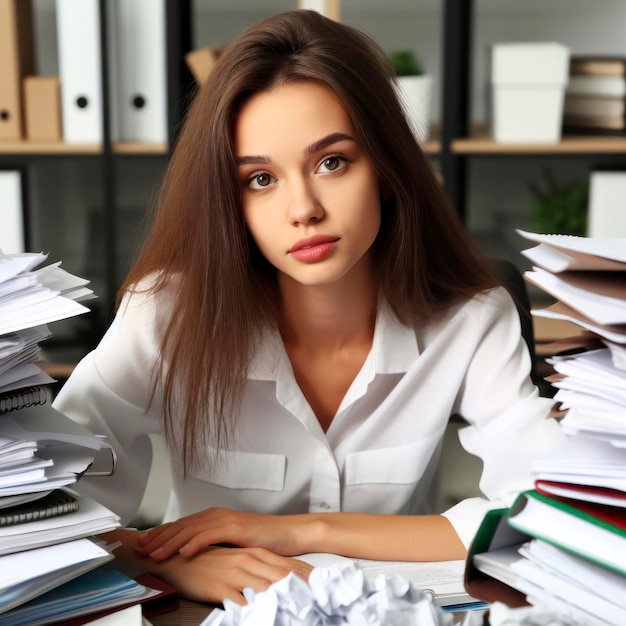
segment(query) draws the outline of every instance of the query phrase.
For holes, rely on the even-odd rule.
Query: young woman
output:
[[[111,478],[82,479],[79,485],[130,522],[137,511],[147,479],[150,457],[149,434],[164,431],[170,448],[174,486],[166,520],[177,520],[143,534],[125,528],[110,535],[124,543],[116,554],[168,579],[189,598],[219,602],[226,597],[243,603],[242,588],[262,589],[292,570],[306,577],[309,567],[292,556],[316,551],[373,559],[434,560],[462,558],[487,508],[509,504],[518,491],[532,486],[532,461],[559,441],[559,428],[547,418],[552,401],[540,397],[529,379],[530,361],[513,301],[480,260],[408,126],[394,92],[392,70],[383,51],[362,33],[309,11],[296,11],[270,17],[247,31],[226,49],[193,103],[164,180],[153,227],[141,255],[122,288],[117,317],[96,350],[81,362],[57,398],[56,407],[110,440],[119,454],[118,472]],[[460,434],[464,448],[484,461],[480,487],[486,499],[469,499],[438,515],[431,506],[441,440],[451,414],[461,414],[469,424]]]

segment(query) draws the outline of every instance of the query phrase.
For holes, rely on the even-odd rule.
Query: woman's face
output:
[[[253,96],[240,110],[235,125],[235,147],[242,190],[242,208],[248,229],[261,252],[279,272],[304,285],[326,285],[346,277],[358,267],[369,267],[367,254],[380,228],[380,190],[379,179],[365,150],[357,141],[354,127],[344,107],[332,91],[309,81],[287,84]]]

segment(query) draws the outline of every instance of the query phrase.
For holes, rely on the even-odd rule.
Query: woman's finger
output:
[[[164,566],[171,584],[178,587],[186,598],[199,601],[220,602],[227,598],[239,604],[244,604],[243,589],[250,588],[257,592],[264,591],[273,583],[293,572],[306,580],[313,567],[303,562],[276,555],[265,549],[211,548],[191,559],[172,558]]]
[[[138,543],[142,546],[152,542],[158,539],[158,538],[166,529],[172,525],[171,521],[154,527],[146,531],[142,532],[138,538]]]
[[[191,556],[212,545],[225,543],[223,529],[218,528],[207,530],[197,526],[190,526],[178,529],[171,528],[161,534],[157,539],[137,548],[138,552],[157,561],[162,561],[176,554],[185,552],[185,548],[194,540],[196,549],[187,556]]]

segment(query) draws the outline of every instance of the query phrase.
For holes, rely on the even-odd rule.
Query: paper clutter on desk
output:
[[[542,607],[538,606],[510,608],[502,602],[497,602],[490,606],[489,617],[489,622],[490,626],[579,626],[580,622],[575,621],[571,618],[564,615],[549,607]]]
[[[272,585],[264,592],[256,593],[250,589],[243,590],[249,604],[240,606],[228,600],[224,601],[224,610],[214,610],[200,626],[239,626],[253,623],[257,626],[336,626],[348,623],[353,626],[381,626],[389,624],[396,626],[451,626],[453,617],[436,606],[430,593],[416,590],[410,583],[400,576],[387,577],[380,575],[374,579],[367,579],[360,567],[354,563],[343,563],[326,567],[315,568],[309,578],[309,584],[292,573]]]

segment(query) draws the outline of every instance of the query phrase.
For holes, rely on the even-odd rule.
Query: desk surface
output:
[[[208,615],[214,607],[211,605],[192,602],[187,600],[181,599],[179,608],[173,611],[154,617],[149,620],[153,626],[198,626]]]
[[[178,609],[150,619],[150,623],[154,626],[198,626],[209,614],[214,607],[210,605],[197,603],[181,599],[179,608]],[[452,615],[452,626],[461,626],[465,619],[465,612],[456,612],[448,615]],[[477,611],[483,618],[486,612],[485,610]]]

